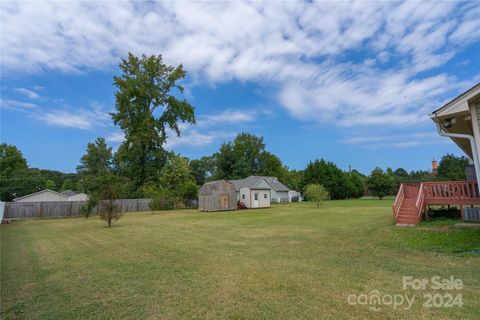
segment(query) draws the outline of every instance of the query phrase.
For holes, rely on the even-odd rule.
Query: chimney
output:
[[[436,160],[434,158],[432,161],[432,172],[436,177],[437,173],[438,165]]]

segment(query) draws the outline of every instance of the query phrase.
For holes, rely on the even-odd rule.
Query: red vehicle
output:
[[[243,209],[247,209],[246,205],[242,202],[240,201],[238,201],[237,204],[237,209],[241,210]]]

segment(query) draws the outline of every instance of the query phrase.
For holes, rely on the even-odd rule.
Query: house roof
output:
[[[480,82],[430,114],[431,119],[438,124],[442,124],[444,120],[454,117],[460,120],[464,119],[466,121],[457,121],[456,125],[450,128],[443,127],[442,130],[448,133],[455,133],[468,134],[472,135],[473,131],[470,113],[470,106],[474,103],[480,100]],[[465,154],[471,158],[473,157],[472,149],[469,141],[463,138],[451,137],[451,138],[465,153]]]
[[[71,190],[65,190],[60,193],[68,197],[78,194],[79,193]]]
[[[14,199],[13,201],[15,201],[29,197],[35,195],[48,192],[68,198],[68,196],[49,189],[45,189],[34,193],[28,194]]]
[[[447,115],[462,112],[469,111],[469,102],[477,98],[480,94],[480,82],[474,86],[447,103],[436,110],[430,115],[433,119]]]
[[[277,179],[279,178],[273,177],[254,176],[250,176],[244,179],[232,180],[229,181],[234,185],[236,190],[239,191],[241,188],[246,187],[251,189],[253,188],[257,188],[257,186],[263,178],[272,188],[273,190],[278,191],[288,191],[290,190]]]

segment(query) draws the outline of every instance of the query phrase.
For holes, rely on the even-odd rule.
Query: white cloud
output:
[[[100,104],[95,102],[91,104],[90,108],[75,108],[71,107],[59,109],[47,108],[33,112],[31,116],[36,119],[43,122],[47,125],[64,128],[74,128],[84,130],[92,130],[99,127],[106,127],[111,120],[107,112],[105,112]]]
[[[146,3],[105,1],[101,2],[2,2],[0,6],[2,21],[2,66],[5,72],[37,72],[52,70],[67,72],[86,72],[92,69],[111,69],[129,51],[138,54],[163,54],[169,64],[183,63],[195,82],[221,82],[233,79],[266,83],[278,89],[278,101],[295,117],[311,121],[329,122],[345,126],[372,125],[401,125],[418,118],[427,120],[426,115],[444,95],[468,87],[450,74],[438,70],[468,45],[480,39],[479,26],[480,3],[476,2],[297,2],[152,2]]]
[[[424,146],[427,144],[438,144],[451,143],[451,141],[440,136],[432,131],[427,132],[420,132],[397,134],[379,134],[351,136],[340,141],[341,143],[363,147],[366,147],[374,149],[383,148],[405,148],[419,146]]]
[[[15,92],[16,91],[25,96],[31,99],[37,99],[41,97],[35,92],[31,90],[23,88],[15,88]]]
[[[209,115],[200,115],[198,120],[197,125],[201,127],[208,126],[212,126],[219,125],[227,123],[239,123],[252,122],[256,119],[255,114],[257,113],[253,110],[249,109],[243,110],[227,109],[217,114]]]
[[[9,99],[2,99],[1,98],[0,103],[1,108],[10,109],[22,110],[23,109],[34,109],[38,108],[38,105],[33,103],[25,102]]]

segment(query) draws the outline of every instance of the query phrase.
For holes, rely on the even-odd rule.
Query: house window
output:
[[[267,199],[268,198],[267,194],[264,194],[264,199]]]
[[[258,194],[256,194],[258,193],[254,194],[254,200],[258,200]]]
[[[245,194],[242,194],[242,199],[245,199]]]

